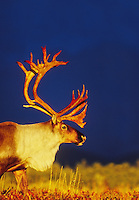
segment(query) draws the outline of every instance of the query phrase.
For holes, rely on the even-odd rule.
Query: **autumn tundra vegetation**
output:
[[[130,200],[139,199],[139,161],[136,162],[136,164],[132,165],[126,162],[121,164],[117,164],[111,163],[104,165],[97,163],[92,163],[92,165],[88,165],[84,159],[81,163],[76,164],[76,166],[72,168],[68,166],[61,166],[59,163],[55,162],[51,168],[44,172],[38,172],[30,168],[27,169],[28,180],[29,184],[29,189],[28,194],[24,195],[17,186],[13,174],[7,172],[2,176],[0,184],[0,199],[62,199],[82,199],[84,200],[89,199],[104,200],[108,199],[121,200]]]

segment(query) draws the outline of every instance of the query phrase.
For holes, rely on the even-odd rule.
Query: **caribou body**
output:
[[[51,166],[55,159],[56,152],[58,151],[60,144],[65,143],[74,143],[79,146],[80,146],[85,142],[86,138],[82,133],[68,125],[63,122],[63,120],[67,120],[72,121],[79,125],[82,129],[86,123],[82,121],[86,114],[87,104],[86,99],[88,98],[87,93],[84,96],[85,90],[84,84],[82,93],[78,92],[78,96],[76,99],[73,90],[72,96],[72,100],[70,104],[65,108],[59,112],[55,112],[51,107],[38,97],[37,92],[37,88],[40,81],[47,71],[56,66],[68,64],[66,63],[68,62],[58,61],[56,59],[60,52],[55,55],[54,56],[51,62],[48,62],[49,55],[46,57],[46,47],[42,48],[43,52],[43,59],[44,63],[38,63],[36,66],[33,62],[33,57],[31,52],[31,56],[30,61],[25,61],[30,64],[30,69],[28,72],[25,68],[20,62],[17,62],[24,72],[25,72],[26,76],[24,87],[24,95],[29,105],[24,106],[27,107],[31,107],[41,111],[50,116],[51,116],[51,120],[45,122],[33,124],[22,125],[12,122],[6,122],[0,123],[0,177],[6,172],[13,172],[18,184],[23,191],[27,191],[27,184],[26,169],[30,167],[38,171],[44,171]],[[28,92],[29,83],[37,73],[37,77],[33,89],[34,100],[30,99]],[[66,115],[63,115],[69,111],[69,110],[73,110]],[[78,114],[77,114],[82,108],[82,111]]]

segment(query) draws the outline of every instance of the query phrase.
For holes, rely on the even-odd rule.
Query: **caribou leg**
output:
[[[13,171],[13,173],[17,182],[17,188],[21,187],[20,188],[23,193],[26,193],[28,188],[27,178],[26,173],[26,169],[22,169],[22,170]]]

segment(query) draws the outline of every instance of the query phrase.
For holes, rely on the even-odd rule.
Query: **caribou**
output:
[[[48,121],[39,123],[31,124],[27,124],[23,125],[12,122],[6,122],[0,123],[0,177],[6,172],[12,172],[15,176],[18,185],[24,193],[28,188],[26,169],[30,167],[38,171],[45,171],[51,166],[55,159],[56,152],[59,150],[59,146],[63,143],[73,143],[80,146],[85,142],[86,138],[82,133],[68,125],[63,122],[65,120],[74,122],[83,129],[86,122],[83,121],[86,115],[87,107],[88,90],[85,90],[84,84],[83,87],[82,92],[78,91],[78,95],[76,99],[73,89],[72,95],[72,99],[69,105],[60,111],[58,112],[55,111],[46,103],[38,96],[37,91],[38,86],[43,76],[51,69],[60,65],[65,65],[69,62],[58,61],[56,60],[57,56],[61,53],[61,51],[54,55],[51,61],[48,61],[50,54],[48,56],[46,52],[46,47],[42,47],[43,57],[43,62],[38,60],[36,65],[33,61],[33,56],[30,52],[30,60],[24,61],[30,65],[30,70],[27,70],[21,62],[16,62],[25,74],[24,93],[25,98],[28,104],[23,106],[27,108],[31,107],[40,111],[46,114],[52,118]],[[32,86],[34,100],[29,97],[29,87],[31,80],[36,77],[33,87]]]

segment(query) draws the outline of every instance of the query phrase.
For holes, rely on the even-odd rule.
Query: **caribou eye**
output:
[[[64,130],[67,130],[67,126],[64,124],[60,127]]]

